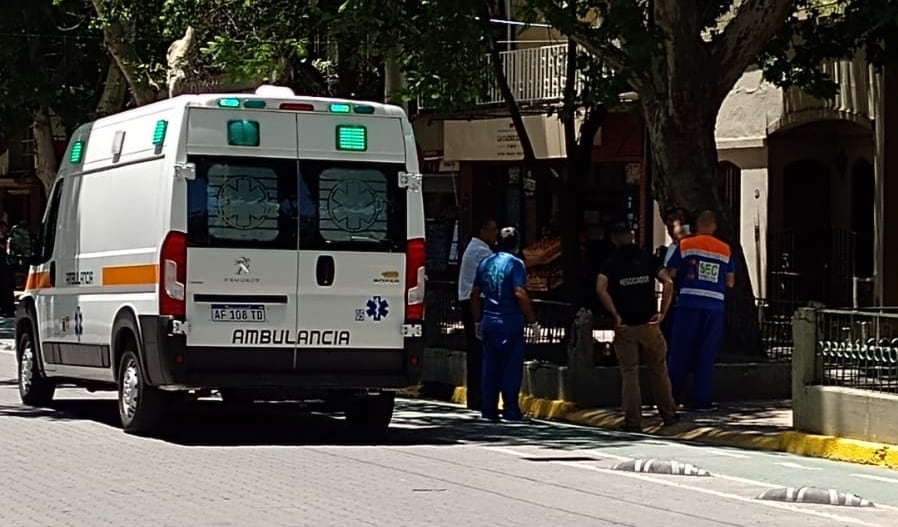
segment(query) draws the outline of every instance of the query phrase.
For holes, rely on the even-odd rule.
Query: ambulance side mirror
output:
[[[35,260],[33,238],[32,234],[23,226],[15,226],[7,238],[7,242],[6,250],[9,263],[13,266],[20,270],[25,270]]]
[[[179,179],[183,179],[189,181],[196,180],[196,164],[187,162],[189,163],[177,163],[175,166],[175,177]]]

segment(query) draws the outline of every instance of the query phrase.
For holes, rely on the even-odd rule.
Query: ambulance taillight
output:
[[[158,275],[159,283],[159,315],[182,319],[186,316],[186,286],[187,264],[187,238],[185,233],[171,230],[164,239],[160,252],[160,258]]]
[[[421,238],[408,240],[406,247],[406,271],[405,275],[406,303],[405,316],[406,322],[415,321],[420,321],[424,319],[424,301],[426,276],[425,269],[425,241]]]

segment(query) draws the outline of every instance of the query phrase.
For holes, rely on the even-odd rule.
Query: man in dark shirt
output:
[[[625,415],[625,429],[629,431],[641,431],[641,414],[642,400],[639,377],[640,355],[644,359],[650,378],[654,399],[665,425],[677,423],[677,417],[666,365],[667,345],[659,327],[672,301],[672,282],[667,272],[652,255],[635,245],[633,231],[625,224],[617,224],[612,229],[612,241],[618,249],[603,265],[596,282],[596,291],[600,302],[612,316],[615,333],[613,345],[618,358],[622,377],[622,404]],[[654,286],[655,278],[663,284],[661,309],[659,313]]]
[[[518,231],[513,227],[504,227],[499,234],[499,252],[486,258],[479,264],[470,297],[472,313],[481,333],[483,350],[482,402],[481,414],[485,419],[498,420],[498,399],[501,392],[504,409],[501,416],[506,420],[519,421],[523,419],[518,400],[522,379],[525,347],[524,334],[525,322],[532,325],[536,323],[532,305],[526,290],[527,276],[523,261],[515,256],[519,243]]]

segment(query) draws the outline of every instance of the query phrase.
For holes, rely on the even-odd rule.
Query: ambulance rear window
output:
[[[398,188],[398,172],[404,168],[400,165],[331,161],[299,161],[250,157],[197,156],[190,158],[197,166],[197,178],[188,182],[188,237],[190,245],[196,247],[331,250],[374,251],[398,251],[403,249],[406,239],[405,192]]]

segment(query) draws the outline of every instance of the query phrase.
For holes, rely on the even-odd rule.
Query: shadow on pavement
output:
[[[213,399],[186,403],[172,413],[165,431],[154,438],[180,446],[225,447],[238,446],[363,446],[368,445],[401,446],[421,445],[446,446],[465,443],[499,445],[543,445],[554,450],[570,450],[620,446],[652,438],[643,436],[538,423],[494,423],[479,419],[474,413],[455,407],[424,401],[398,400],[393,424],[383,440],[373,442],[352,435],[342,418],[305,412],[293,405],[279,404],[263,404],[234,408]],[[61,399],[54,402],[51,408],[34,408],[13,404],[0,405],[0,423],[4,417],[31,418],[56,421],[92,421],[118,430],[120,426],[116,401],[112,399]]]

